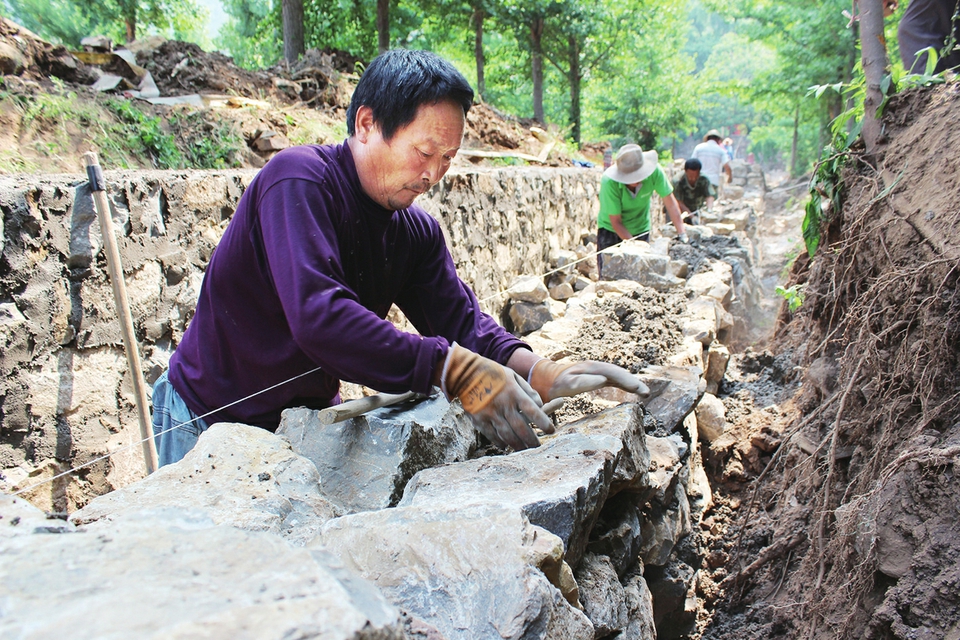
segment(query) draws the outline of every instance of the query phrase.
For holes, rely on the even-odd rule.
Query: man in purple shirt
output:
[[[412,202],[443,178],[460,146],[474,90],[451,64],[430,53],[395,49],[373,60],[358,84],[347,113],[348,139],[341,145],[293,147],[277,154],[251,182],[209,263],[194,316],[165,373],[154,386],[154,428],[161,465],[179,461],[209,424],[229,420],[276,430],[283,408],[300,406],[323,408],[339,402],[339,382],[344,379],[385,392],[427,392],[438,384],[449,399],[458,398],[480,431],[494,444],[519,450],[540,444],[531,424],[549,434],[555,429],[540,407],[546,401],[609,385],[645,393],[639,378],[612,364],[589,361],[563,366],[540,358],[481,310],[473,292],[459,279],[438,222]],[[402,333],[384,317],[395,302],[421,334]]]

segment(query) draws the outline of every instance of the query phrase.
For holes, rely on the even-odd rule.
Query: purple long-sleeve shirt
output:
[[[529,348],[482,312],[472,291],[459,279],[438,222],[417,205],[394,212],[380,207],[363,192],[349,146],[297,146],[280,152],[258,174],[240,200],[234,216],[209,263],[193,319],[170,361],[169,380],[188,406],[199,416],[215,410],[206,422],[235,421],[276,430],[282,409],[293,406],[326,407],[337,397],[340,379],[355,382],[385,392],[430,391],[434,368],[452,341],[503,364],[518,347]],[[403,333],[383,318],[395,302],[422,335]],[[323,370],[285,382],[320,365]]]

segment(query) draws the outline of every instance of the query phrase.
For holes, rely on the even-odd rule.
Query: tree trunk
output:
[[[800,105],[798,103],[795,109],[795,114],[793,126],[793,131],[790,162],[788,171],[791,178],[796,177],[796,172],[798,153],[798,133],[800,113]]]
[[[378,48],[380,54],[390,49],[389,16],[389,0],[377,0],[376,26],[378,35]]]
[[[569,69],[569,75],[568,80],[570,84],[570,122],[572,126],[571,135],[579,150],[581,140],[581,103],[580,105],[581,89],[580,52],[579,43],[575,37],[569,36],[568,41]]]
[[[862,133],[867,153],[871,155],[875,152],[880,134],[880,123],[877,117],[877,111],[883,99],[881,84],[889,66],[883,28],[883,0],[859,0],[862,62],[866,84]]]
[[[136,39],[137,15],[137,4],[136,0],[123,0],[119,3],[124,23],[125,33],[125,42],[129,43]]]
[[[282,0],[282,21],[284,48],[284,58],[287,63],[294,64],[305,52],[303,23],[304,19],[303,0]]]
[[[531,71],[533,87],[533,118],[541,124],[545,123],[543,104],[543,68],[542,37],[545,21],[542,16],[535,16],[532,20],[530,27],[531,41]]]
[[[477,92],[478,96],[481,100],[485,91],[484,74],[484,66],[485,62],[483,44],[483,26],[486,13],[481,6],[475,6],[472,18],[472,22],[475,29],[475,34],[474,51],[476,63],[477,77]]]

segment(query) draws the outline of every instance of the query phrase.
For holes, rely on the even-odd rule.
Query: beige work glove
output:
[[[454,343],[449,350],[441,373],[441,388],[449,399],[458,398],[478,429],[495,445],[502,448],[509,446],[518,451],[540,445],[539,440],[531,427],[531,423],[546,433],[554,433],[554,427],[550,418],[541,409],[542,403],[536,392],[516,373],[494,361],[483,357]]]
[[[635,375],[616,365],[595,361],[586,361],[570,364],[561,364],[542,358],[534,364],[529,375],[530,385],[545,403],[561,397],[567,397],[609,386],[616,387],[640,395],[649,394],[649,388]]]

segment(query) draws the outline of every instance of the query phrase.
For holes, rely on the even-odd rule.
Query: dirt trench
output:
[[[885,143],[873,159],[857,147],[842,173],[843,205],[829,212],[819,249],[812,261],[802,252],[790,271],[788,284],[799,284],[806,298],[793,315],[782,306],[775,333],[766,351],[749,349],[734,356],[719,392],[727,411],[729,432],[703,452],[717,502],[695,535],[701,561],[697,592],[702,605],[696,638],[751,640],[765,638],[957,639],[960,633],[960,516],[956,463],[960,448],[960,306],[957,289],[960,266],[960,162],[952,132],[960,123],[960,85],[952,83],[897,95],[884,114]]]

